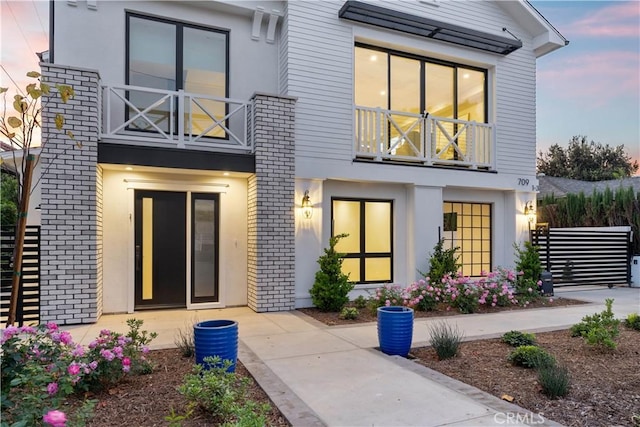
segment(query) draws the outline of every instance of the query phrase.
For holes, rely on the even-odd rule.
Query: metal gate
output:
[[[21,325],[28,323],[39,323],[40,315],[40,226],[27,226],[26,231],[24,247],[21,279],[16,316],[16,324]],[[13,271],[12,262],[15,238],[15,226],[2,226],[0,232],[0,323],[7,324]]]
[[[607,285],[630,284],[631,238],[631,227],[595,227],[573,228],[548,228],[542,223],[536,229],[531,231],[531,240],[534,245],[538,246],[543,268],[553,273],[554,286],[571,285],[598,284]]]

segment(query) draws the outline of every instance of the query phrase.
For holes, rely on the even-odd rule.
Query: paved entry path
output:
[[[86,344],[104,328],[126,332],[126,318],[134,317],[145,320],[144,329],[160,333],[152,348],[174,347],[173,338],[177,330],[198,321],[223,318],[238,320],[240,337],[239,358],[294,426],[479,426],[524,424],[553,426],[558,424],[455,380],[403,358],[388,356],[374,349],[378,346],[376,323],[328,327],[299,312],[255,313],[246,307],[217,310],[144,312],[126,315],[104,315],[97,324],[64,327],[72,332],[76,341]],[[510,330],[541,332],[566,328],[579,321],[585,315],[603,310],[605,298],[615,298],[613,309],[618,318],[640,311],[640,289],[624,287],[582,287],[556,290],[556,295],[588,301],[585,305],[423,319],[415,320],[413,346],[427,345],[429,324],[442,320],[458,326],[465,334],[466,339],[497,337]]]

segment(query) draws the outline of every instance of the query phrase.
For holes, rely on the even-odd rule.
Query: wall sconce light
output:
[[[302,207],[302,213],[304,218],[309,219],[312,217],[313,213],[313,206],[310,200],[309,194],[308,190],[306,190],[303,197],[301,205]]]
[[[528,220],[530,224],[535,224],[537,218],[535,209],[533,206],[532,201],[530,201],[525,204],[524,211],[524,215],[527,216]]]

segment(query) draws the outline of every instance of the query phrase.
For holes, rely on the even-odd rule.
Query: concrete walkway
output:
[[[144,329],[160,334],[151,348],[174,348],[173,340],[178,329],[190,328],[195,321],[224,318],[238,320],[240,337],[239,358],[294,426],[475,426],[521,424],[541,425],[559,425],[546,419],[542,424],[539,416],[403,358],[387,356],[377,350],[377,327],[375,323],[328,327],[299,312],[255,313],[247,308],[231,308],[222,310],[140,312],[130,315],[104,315],[97,324],[64,327],[72,332],[77,342],[87,344],[104,328],[126,333],[126,319],[133,317],[144,320]],[[536,332],[564,329],[577,322],[585,315],[603,310],[605,298],[614,298],[613,311],[620,318],[640,310],[640,289],[624,287],[582,287],[557,290],[555,295],[588,301],[585,305],[423,319],[415,320],[413,346],[427,345],[428,325],[443,320],[463,330],[467,339],[497,337],[511,329]]]

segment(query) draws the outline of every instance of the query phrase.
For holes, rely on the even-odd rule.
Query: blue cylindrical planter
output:
[[[412,341],[414,312],[411,308],[399,306],[387,306],[377,308],[377,325],[379,342],[381,351],[389,355],[398,355],[406,358],[410,350]]]
[[[227,372],[234,372],[237,359],[238,347],[238,322],[230,320],[210,320],[208,321],[200,322],[194,325],[194,338],[196,363],[205,366],[203,359],[209,356],[213,357],[216,356],[220,357],[222,361],[229,359],[232,363]]]

